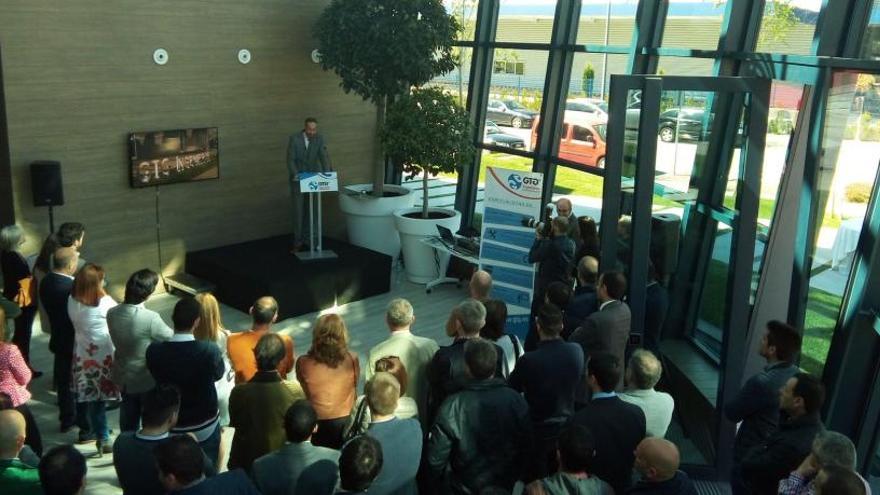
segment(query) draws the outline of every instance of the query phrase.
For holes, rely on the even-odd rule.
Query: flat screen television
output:
[[[163,131],[138,132],[132,133],[129,138],[130,154],[130,183],[132,188],[138,188],[219,178],[218,128],[214,127]]]

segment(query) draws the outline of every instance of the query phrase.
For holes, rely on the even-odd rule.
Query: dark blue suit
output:
[[[261,495],[251,481],[240,468],[234,470],[225,472],[211,478],[207,478],[201,482],[186,489],[170,492],[174,494],[189,495]]]
[[[77,421],[75,397],[71,390],[71,368],[73,356],[74,340],[74,329],[67,310],[67,304],[72,289],[73,279],[65,275],[53,272],[46,275],[39,285],[39,298],[49,318],[50,327],[52,331],[49,343],[49,347],[54,356],[53,380],[56,386],[59,406],[59,418],[62,428],[70,427],[76,423],[81,429],[81,434],[88,434],[89,428],[84,416]]]

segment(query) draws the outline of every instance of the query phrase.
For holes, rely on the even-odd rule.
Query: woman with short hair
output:
[[[414,418],[418,419],[419,412],[417,404],[413,398],[405,396],[408,383],[408,377],[406,368],[398,356],[385,356],[376,361],[374,369],[375,373],[384,372],[391,373],[397,380],[400,386],[400,395],[393,415],[400,419]],[[369,407],[365,400],[365,395],[360,395],[351,413],[352,423],[345,438],[350,438],[357,434],[365,433],[372,419]]]
[[[348,349],[349,336],[344,320],[338,314],[326,314],[318,318],[314,326],[312,344],[307,354],[298,359],[295,366],[296,376],[318,416],[318,428],[311,440],[313,445],[337,449],[342,446],[343,433],[356,398],[356,386],[360,371],[358,355]]]
[[[4,297],[17,303],[21,309],[21,313],[14,321],[14,332],[11,342],[18,347],[24,360],[32,370],[29,354],[33,323],[37,312],[36,287],[30,267],[19,250],[26,240],[22,228],[17,225],[9,225],[0,229],[0,270],[3,276],[3,293]],[[38,378],[43,373],[34,371],[33,377]]]
[[[88,423],[91,431],[95,436],[98,456],[112,452],[106,416],[106,401],[120,399],[119,391],[111,378],[114,349],[107,322],[107,312],[118,304],[104,291],[104,269],[97,265],[88,262],[76,275],[68,303],[68,313],[75,331],[74,359],[72,372],[74,394],[78,403],[85,403]]]
[[[502,372],[505,379],[513,372],[517,360],[524,353],[522,344],[516,335],[506,333],[505,329],[508,312],[507,306],[503,301],[496,299],[490,299],[483,303],[486,309],[486,318],[484,327],[480,331],[480,337],[496,343],[502,350],[504,354],[502,361]]]

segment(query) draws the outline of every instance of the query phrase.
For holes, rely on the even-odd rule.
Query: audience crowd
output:
[[[538,235],[529,257],[539,264],[532,327],[524,343],[506,331],[507,305],[492,297],[492,274],[481,270],[472,275],[468,297],[451,309],[444,329],[451,341],[443,345],[414,333],[415,309],[407,299],[392,299],[384,314],[389,336],[366,352],[362,395],[358,390],[362,360],[350,347],[349,329],[341,315],[330,313],[316,318],[308,351],[296,356],[292,338],[272,330],[279,316],[278,301],[267,295],[256,300],[251,308],[252,328],[232,333],[221,323],[219,302],[210,294],[181,298],[173,308],[170,326],[145,305],[157,287],[159,275],[146,269],[133,273],[125,285],[124,300],[118,304],[107,293],[104,269],[80,256],[86,231],[80,223],[67,223],[46,240],[32,269],[19,251],[24,236],[17,226],[0,229],[0,257],[4,286],[0,304],[0,494],[82,494],[86,486],[86,458],[71,444],[44,450],[38,426],[28,406],[30,381],[41,376],[30,363],[31,326],[38,313],[54,357],[52,384],[58,398],[58,426],[63,434],[77,428],[76,444],[95,444],[94,457],[110,454],[123,494],[252,494],[277,495],[355,493],[386,494],[697,494],[697,486],[681,468],[679,446],[666,438],[676,408],[672,396],[662,390],[665,377],[658,345],[668,300],[652,266],[645,349],[633,347],[626,275],[618,271],[599,272],[596,222],[570,215],[571,203],[563,203],[549,230]],[[749,379],[722,410],[727,419],[738,424],[730,476],[733,494],[870,494],[868,483],[856,471],[856,449],[845,435],[824,429],[819,415],[826,395],[821,380],[797,368],[801,334],[785,322],[769,321],[759,351],[767,366]],[[107,408],[119,405],[118,435],[107,421]],[[227,458],[222,432],[225,427],[234,428]]]

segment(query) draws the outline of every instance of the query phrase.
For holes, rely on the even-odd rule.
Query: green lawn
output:
[[[804,325],[804,335],[800,365],[803,369],[820,377],[830,346],[831,336],[834,330],[842,302],[841,297],[817,288],[810,288]],[[700,318],[718,328],[723,328],[723,316],[727,302],[727,289],[728,265],[718,260],[711,260],[709,264],[705,289],[707,296],[702,298],[702,304],[700,310]]]

